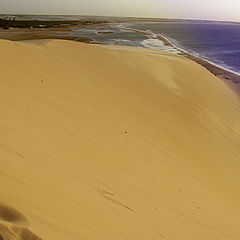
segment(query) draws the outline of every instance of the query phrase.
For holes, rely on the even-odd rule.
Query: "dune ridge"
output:
[[[91,45],[68,41],[58,40],[30,42],[15,42],[0,40],[0,135],[0,240],[52,240],[101,239],[122,240],[147,239],[222,240],[239,239],[240,203],[240,105],[238,96],[220,80],[196,63],[181,56],[164,52],[137,48]]]

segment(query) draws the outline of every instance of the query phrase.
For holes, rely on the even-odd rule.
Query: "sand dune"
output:
[[[0,178],[0,239],[9,240],[54,240],[98,239],[115,240],[152,240],[156,239],[181,240],[238,240],[240,235],[240,108],[239,99],[224,83],[197,64],[183,57],[168,53],[134,48],[102,46],[97,46],[58,40],[33,43],[22,43],[1,40],[0,45]]]

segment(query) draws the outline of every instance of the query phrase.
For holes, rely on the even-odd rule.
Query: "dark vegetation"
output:
[[[0,18],[0,28],[7,29],[9,29],[10,26],[15,24],[15,18],[11,18],[5,17],[4,18]]]
[[[70,21],[66,20],[60,21],[54,20],[56,21],[38,20],[17,20],[14,18],[6,17],[2,17],[4,18],[0,18],[0,28],[4,29],[15,28],[66,28],[67,26],[78,25],[88,25],[97,24],[106,23],[106,21],[88,21],[90,20],[82,21],[84,20],[78,21]]]

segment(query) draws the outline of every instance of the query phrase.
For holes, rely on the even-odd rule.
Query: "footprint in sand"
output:
[[[0,205],[0,240],[41,240],[41,238],[40,238],[27,228],[30,224],[29,220],[21,213],[15,209],[7,206],[5,205]]]

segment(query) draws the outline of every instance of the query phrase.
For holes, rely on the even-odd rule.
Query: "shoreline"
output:
[[[224,67],[219,66],[204,59],[193,55],[184,50],[177,47],[173,44],[166,38],[158,34],[157,39],[158,39],[163,42],[166,46],[169,46],[181,52],[182,53],[178,55],[181,55],[199,64],[206,69],[211,73],[222,80],[227,83],[227,85],[231,87],[232,89],[237,91],[238,95],[240,91],[240,81],[240,75],[231,71],[223,68]]]
[[[122,27],[125,29],[131,30],[149,37],[150,40],[152,35],[152,39],[157,39],[163,42],[166,47],[170,47],[180,52],[175,54],[181,55],[199,64],[206,69],[211,73],[225,82],[228,86],[239,94],[240,92],[240,75],[222,67],[210,62],[209,61],[191,54],[185,50],[180,48],[176,46],[166,37],[152,32],[140,30],[129,27]],[[21,29],[17,28],[6,30],[0,30],[0,39],[16,41],[34,40],[55,39],[70,40],[92,44],[101,44],[103,43],[94,42],[94,40],[88,37],[82,37],[62,35],[60,34],[69,31],[69,26],[64,29]],[[100,24],[91,24],[94,25],[100,25],[104,26],[109,23],[102,23]],[[104,31],[98,34],[106,34]],[[79,25],[79,27],[84,27],[86,26]],[[110,43],[105,45],[111,45]],[[148,48],[147,46],[143,48]]]
[[[62,35],[58,34],[61,32],[63,33],[67,31],[62,29],[60,30],[55,30],[51,29],[47,30],[39,29],[16,29],[2,30],[1,28],[0,33],[0,39],[5,40],[16,41],[35,40],[54,39],[67,40],[71,40],[79,42],[91,43],[93,41],[91,38],[85,37],[71,36]]]
[[[240,75],[222,67],[208,61],[202,58],[195,56],[184,50],[180,48],[179,48],[172,43],[171,44],[170,40],[163,36],[162,35],[147,31],[140,30],[132,28],[127,27],[127,29],[134,31],[138,33],[143,34],[149,37],[149,36],[153,36],[152,40],[153,39],[157,39],[163,42],[163,43],[166,47],[170,47],[180,52],[181,53],[174,53],[180,55],[181,55],[195,62],[200,65],[206,69],[211,73],[225,82],[228,86],[239,94],[240,92]]]

